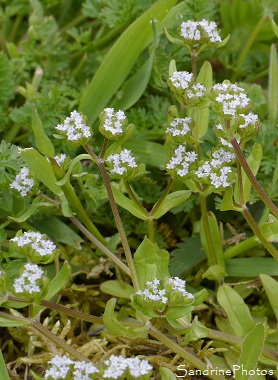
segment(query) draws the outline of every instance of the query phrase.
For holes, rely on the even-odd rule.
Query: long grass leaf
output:
[[[113,95],[121,85],[129,73],[145,46],[152,36],[153,32],[151,22],[151,20],[155,20],[160,23],[178,0],[159,0],[148,10],[145,13],[132,23],[116,42],[105,57],[87,89],[84,93],[81,100],[80,109],[88,118],[89,123],[93,123],[96,119],[101,111],[107,104]]]

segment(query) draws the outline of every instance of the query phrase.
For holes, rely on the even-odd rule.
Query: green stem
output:
[[[158,210],[160,206],[163,202],[169,193],[174,182],[174,179],[171,177],[168,183],[166,188],[163,193],[159,199],[153,207],[151,211],[149,212],[149,216],[151,216]]]
[[[233,82],[235,82],[237,79],[239,72],[246,57],[249,51],[257,36],[264,24],[266,20],[265,16],[264,18],[263,16],[259,21],[256,26],[253,30],[246,43],[238,59],[236,68],[231,80]]]
[[[149,328],[148,330],[149,334],[156,338],[159,341],[169,348],[174,352],[191,364],[196,368],[203,372],[203,371],[208,370],[208,377],[214,380],[226,380],[226,378],[220,375],[216,375],[216,374],[210,372],[208,367],[205,363],[195,356],[193,352],[191,352],[187,349],[182,347],[171,339],[169,338],[150,324],[149,323]]]
[[[98,248],[108,257],[120,268],[130,277],[131,277],[131,272],[129,268],[115,255],[105,246],[85,227],[80,222],[77,218],[73,217],[69,218],[74,224],[89,240],[95,244],[97,248]]]
[[[103,319],[102,317],[98,317],[75,310],[49,301],[41,300],[40,305],[45,307],[59,312],[77,319],[80,320],[86,321],[92,323],[103,324]]]
[[[149,213],[147,211],[142,205],[136,196],[128,181],[124,181],[124,184],[128,194],[131,199],[142,211],[147,217]]]
[[[259,242],[256,236],[252,236],[251,238],[247,239],[232,247],[226,250],[223,255],[224,255],[224,259],[226,260],[239,255],[259,245]]]
[[[206,202],[206,197],[201,194],[203,193],[200,193],[200,201],[202,220],[205,234],[209,253],[207,258],[209,266],[215,265],[219,264],[215,253],[214,246],[211,234],[209,223],[207,207]]]
[[[151,242],[155,243],[155,235],[154,220],[152,219],[148,219],[148,237]]]
[[[260,185],[251,170],[238,143],[235,137],[232,137],[230,140],[233,146],[235,152],[239,161],[247,176],[260,198],[276,218],[278,218],[278,209],[265,192]]]
[[[103,144],[99,157],[102,159],[103,159],[109,144],[109,141],[105,136]]]
[[[12,31],[10,33],[9,38],[9,42],[14,42],[15,37],[20,25],[22,21],[23,16],[18,15],[16,18],[15,22],[13,24]]]
[[[194,79],[195,82],[197,79],[197,58],[198,54],[197,52],[193,50],[193,52],[191,54],[191,61],[192,71]]]
[[[243,206],[243,208],[242,213],[247,222],[254,233],[266,249],[277,261],[278,259],[278,252],[274,246],[264,238],[259,227],[254,219],[246,206]]]
[[[88,359],[76,350],[71,346],[69,345],[63,340],[54,334],[49,330],[37,321],[35,320],[31,320],[31,323],[32,327],[46,337],[58,346],[62,348],[63,350],[71,355],[76,359],[82,361],[87,361]]]
[[[109,177],[106,169],[104,160],[98,157],[91,149],[88,144],[83,147],[92,157],[97,164],[100,170],[105,185],[112,212],[114,216],[115,222],[120,235],[122,244],[130,272],[135,292],[136,292],[140,289],[137,275],[135,267],[129,245],[122,222],[120,216],[116,202],[114,198],[113,192],[111,186]]]

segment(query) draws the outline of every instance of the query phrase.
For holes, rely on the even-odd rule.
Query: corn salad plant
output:
[[[116,40],[107,52],[93,76],[82,88],[72,79],[73,91],[80,92],[79,96],[69,93],[70,85],[60,87],[61,101],[51,84],[51,76],[43,82],[44,69],[39,65],[33,65],[34,78],[23,86],[15,67],[7,73],[7,79],[18,81],[18,94],[26,99],[23,107],[12,111],[13,128],[5,130],[0,150],[3,167],[0,173],[2,207],[0,288],[1,296],[0,325],[6,337],[1,343],[0,372],[3,379],[15,378],[42,380],[147,379],[206,378],[215,380],[236,379],[271,379],[278,375],[277,330],[278,255],[277,158],[273,169],[261,176],[265,149],[277,156],[272,134],[277,122],[278,86],[278,67],[275,40],[278,36],[274,4],[263,2],[260,9],[254,1],[242,2],[246,18],[251,14],[257,22],[256,27],[239,55],[232,74],[218,81],[213,56],[224,50],[235,44],[233,29],[237,32],[236,25],[229,26],[228,13],[237,16],[241,0],[221,2],[220,11],[224,26],[223,31],[208,16],[216,15],[216,9],[201,2],[160,0],[146,4],[146,9],[133,2],[83,1],[76,18],[70,21],[60,1],[49,2],[30,0],[32,11],[29,19],[28,42],[19,42],[29,54],[21,56],[16,44],[28,6],[15,0],[10,7],[3,2],[2,18],[11,34],[8,44],[4,34],[0,42],[14,64],[28,58],[34,63],[49,54],[56,55],[58,72],[66,78],[69,69],[77,82],[86,66],[88,54]],[[254,87],[235,81],[243,76],[245,58],[250,59],[252,45],[261,30],[270,32],[273,40],[268,59],[268,90],[266,99],[262,87]],[[144,112],[135,108],[151,80],[155,89],[163,89],[167,101],[163,103],[163,133],[153,129],[155,141],[137,125]],[[152,71],[159,66],[159,45],[162,38],[170,52],[165,75],[151,79]],[[25,136],[20,133],[19,122],[26,117],[32,131]],[[4,106],[14,98],[10,90],[3,102],[2,119],[6,115]],[[59,19],[45,14],[47,6],[55,13],[63,10]],[[19,12],[13,27],[9,22],[9,13],[13,16]],[[90,46],[90,36],[95,30],[99,36]],[[3,65],[9,67],[7,56],[2,54]],[[72,53],[68,64],[63,53]],[[79,27],[88,17],[94,21]],[[263,145],[269,127],[268,146]],[[21,344],[21,350],[12,343],[13,339]],[[34,42],[43,42],[37,52]],[[141,58],[145,63],[133,69]],[[75,5],[67,5],[73,13]]]

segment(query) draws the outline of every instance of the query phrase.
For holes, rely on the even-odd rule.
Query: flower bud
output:
[[[90,139],[91,139],[93,134],[89,126],[85,125],[85,117],[81,114],[76,111],[72,111],[70,116],[66,118],[62,124],[58,124],[56,128],[61,134],[61,135],[65,137],[70,145],[77,146],[83,145],[87,144]]]
[[[107,157],[106,161],[108,166],[110,176],[113,178],[129,180],[129,179],[133,178],[137,171],[137,165],[135,159],[132,155],[130,150],[126,149],[123,149],[120,154],[113,154]]]
[[[101,112],[100,116],[100,120],[101,122],[99,130],[101,134],[105,136],[108,139],[116,140],[120,138],[123,133],[123,126],[127,124],[127,119],[123,111],[120,110],[116,112],[115,113],[114,108],[106,108]]]
[[[10,249],[16,252],[25,256],[29,260],[34,263],[39,264],[37,263],[46,264],[52,262],[59,253],[59,249],[56,249],[56,245],[44,234],[37,232],[30,231],[22,233],[22,231],[18,231],[18,232],[14,238],[10,240]]]

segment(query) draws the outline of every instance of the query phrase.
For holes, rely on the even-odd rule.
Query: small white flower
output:
[[[71,367],[74,362],[66,356],[61,356],[57,355],[47,363],[51,365],[51,367],[45,371],[45,379],[50,379],[57,380],[64,379],[66,378]]]
[[[167,303],[168,299],[165,295],[167,290],[163,289],[159,289],[160,282],[157,278],[155,280],[147,282],[146,287],[143,291],[140,290],[135,294],[143,296],[144,301],[145,300],[152,301],[159,301],[165,304]]]
[[[56,245],[50,240],[45,235],[38,232],[28,231],[30,232],[24,232],[23,236],[17,236],[9,240],[15,243],[19,247],[23,247],[30,244],[33,250],[34,249],[40,256],[44,256],[53,254],[56,248]]]
[[[252,113],[250,113],[246,115],[244,114],[243,114],[238,115],[244,119],[244,123],[239,125],[240,130],[241,129],[244,129],[248,127],[250,124],[254,124],[258,122],[259,120],[257,115]]]
[[[123,149],[120,154],[113,154],[107,157],[106,161],[111,164],[111,169],[109,172],[110,174],[115,175],[121,176],[125,174],[128,174],[128,172],[133,172],[137,167],[137,165],[135,159],[132,155],[131,151],[127,149]]]
[[[187,96],[189,99],[196,98],[201,98],[205,96],[206,92],[206,87],[203,85],[199,83],[195,83],[197,84],[194,84],[189,88],[187,92]]]
[[[90,127],[85,124],[83,119],[84,119],[82,115],[75,110],[75,111],[71,112],[70,116],[65,119],[63,124],[58,124],[56,128],[59,131],[66,137],[68,141],[77,144],[84,144],[89,141],[89,140],[92,136],[92,133]]]
[[[22,293],[26,292],[32,295],[32,294],[36,293],[40,293],[41,290],[39,285],[38,284],[38,279],[39,281],[42,277],[44,273],[36,264],[27,263],[24,267],[24,270],[19,278],[15,279],[13,286],[14,288],[15,293]]]
[[[178,277],[171,277],[173,278],[169,278],[167,282],[168,282],[168,284],[172,285],[172,289],[179,292],[185,297],[188,299],[194,299],[194,296],[190,293],[185,290],[186,282]]]
[[[67,157],[66,154],[61,154],[54,156],[54,158],[58,165],[61,166],[64,162]]]
[[[149,364],[147,360],[140,360],[140,359],[136,357],[134,358],[130,358],[126,359],[128,362],[129,371],[132,376],[136,378],[140,377],[141,376],[146,375],[150,373],[151,370],[152,372],[153,367]]]
[[[218,34],[217,27],[216,23],[212,21],[208,21],[204,19],[201,21],[196,21],[188,20],[187,22],[183,22],[181,25],[181,29],[180,33],[182,37],[186,40],[192,41],[195,42],[199,42],[203,39],[204,39],[211,43],[221,42],[222,41],[220,35]]]
[[[102,130],[109,133],[110,134],[116,136],[121,135],[123,132],[123,125],[126,123],[127,119],[123,111],[119,110],[120,111],[115,112],[114,108],[105,108],[102,114],[101,113],[102,125]]]
[[[211,92],[212,96],[215,101],[217,105],[225,116],[235,116],[240,113],[246,109],[251,105],[251,101],[247,96],[243,88],[239,87],[235,84],[227,83],[220,84],[216,84],[212,87]]]
[[[195,152],[186,152],[186,148],[184,146],[180,145],[174,150],[174,153],[172,157],[166,166],[166,170],[167,169],[174,172],[175,173],[180,177],[185,177],[189,172],[190,168],[190,164],[195,162],[197,160],[198,156]]]
[[[91,380],[91,375],[92,375],[99,372],[97,368],[91,363],[90,363],[83,361],[77,361],[79,362],[75,362],[74,367],[73,376],[74,374],[73,380]]]
[[[110,379],[117,379],[121,377],[127,370],[130,375],[136,378],[149,374],[153,367],[145,360],[141,360],[138,358],[125,358],[121,355],[119,356],[111,355],[109,359],[104,361],[104,365],[108,368],[103,372],[103,378],[105,379],[109,378]]]
[[[32,189],[34,185],[34,179],[30,177],[30,171],[28,167],[23,167],[15,178],[15,180],[10,184],[10,188],[15,189],[19,192],[22,197],[24,197],[28,195],[28,194]]]
[[[182,90],[188,89],[193,80],[193,74],[186,71],[175,71],[169,79],[175,88],[180,89],[184,89]]]
[[[190,125],[192,122],[192,118],[188,117],[184,118],[176,118],[171,122],[169,127],[166,130],[166,134],[170,134],[175,137],[176,136],[184,136],[190,132]]]
[[[124,374],[124,373],[128,367],[128,363],[125,358],[121,355],[120,356],[112,355],[111,355],[109,359],[105,361],[104,360],[104,365],[108,368],[104,371],[103,376],[104,380],[106,378],[117,379]]]
[[[218,175],[215,173],[211,173],[210,175],[211,183],[215,188],[224,187],[228,187],[231,185],[230,182],[226,181],[228,180],[228,174],[232,172],[231,168],[227,166],[224,167],[220,169],[220,175]]]

